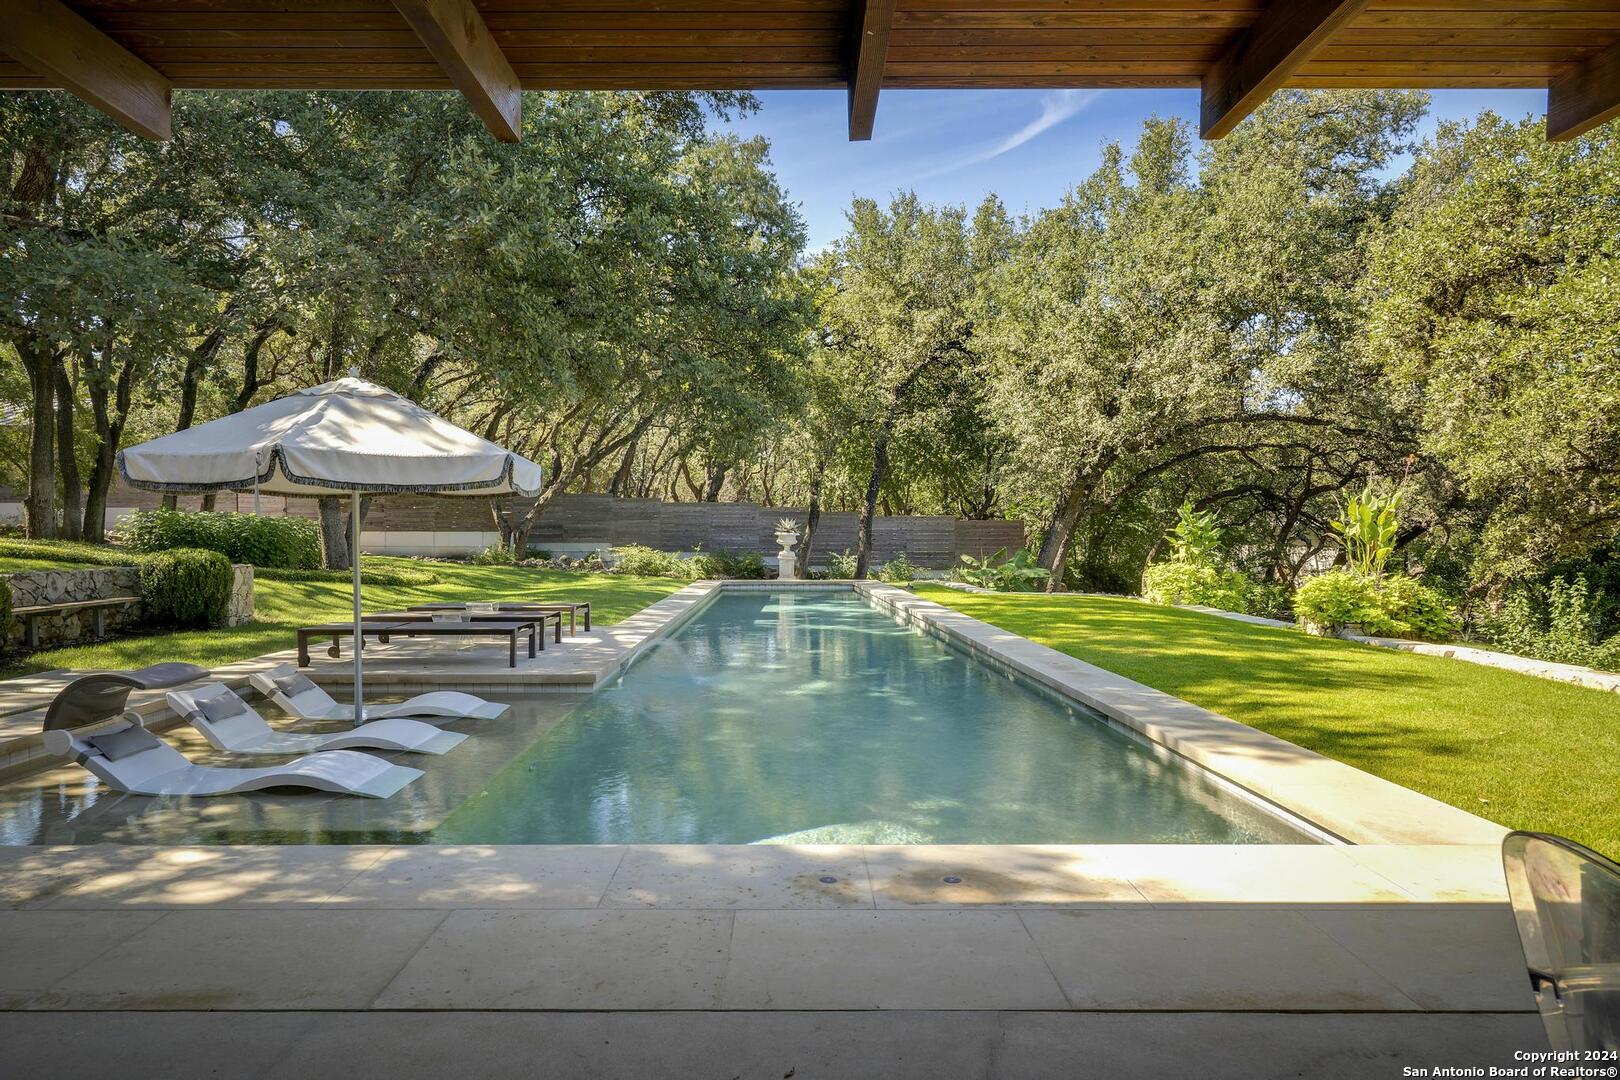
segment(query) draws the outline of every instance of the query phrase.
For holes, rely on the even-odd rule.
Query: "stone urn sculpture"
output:
[[[781,549],[776,557],[778,569],[778,579],[789,580],[797,578],[796,556],[793,549],[799,538],[799,524],[792,519],[785,518],[778,521],[775,528],[775,537]]]

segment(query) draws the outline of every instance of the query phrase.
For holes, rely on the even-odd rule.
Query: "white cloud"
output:
[[[981,148],[968,155],[918,175],[917,179],[931,178],[988,161],[1005,154],[1025,144],[1077,114],[1099,96],[1099,90],[1064,89],[1045,94],[1041,99],[1039,114],[1019,129],[996,142]]]

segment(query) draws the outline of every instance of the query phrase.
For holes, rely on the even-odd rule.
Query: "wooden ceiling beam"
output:
[[[1566,73],[1551,80],[1549,87],[1546,131],[1548,140],[1561,141],[1572,139],[1611,119],[1620,116],[1620,43],[1606,49]]]
[[[60,85],[138,135],[155,140],[168,140],[172,131],[171,84],[164,76],[58,0],[0,0],[0,49],[54,85]]]
[[[852,21],[853,31],[848,92],[849,112],[849,137],[851,141],[866,141],[872,139],[876,110],[888,54],[890,32],[894,18],[895,0],[856,0]]]
[[[1301,68],[1318,48],[1365,9],[1370,0],[1272,0],[1253,25],[1208,71],[1202,79],[1201,129],[1204,139],[1217,139],[1225,136]]]
[[[394,0],[394,5],[408,21],[456,88],[460,91],[498,140],[517,143],[521,136],[521,88],[518,77],[471,0]]]

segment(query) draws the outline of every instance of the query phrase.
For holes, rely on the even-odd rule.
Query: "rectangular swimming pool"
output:
[[[587,699],[540,694],[523,698],[500,720],[457,724],[475,736],[445,757],[409,760],[427,775],[387,801],[277,793],[227,799],[152,799],[101,792],[81,770],[61,771],[0,787],[0,842],[11,843],[693,843],[1011,844],[1016,843],[1307,843],[1316,837],[1211,777],[1072,706],[875,610],[852,589],[727,589],[642,655],[624,674]]]

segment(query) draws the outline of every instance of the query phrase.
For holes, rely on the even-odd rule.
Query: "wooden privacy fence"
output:
[[[530,538],[531,549],[576,554],[600,548],[633,544],[678,551],[775,552],[774,525],[783,516],[805,521],[804,508],[765,507],[752,503],[665,502],[651,499],[629,499],[597,494],[568,494],[557,497],[537,520]],[[485,499],[390,496],[373,499],[364,524],[363,545],[367,551],[403,554],[466,554],[500,542]],[[874,525],[873,562],[884,563],[903,552],[915,565],[943,570],[958,564],[961,553],[981,557],[1003,548],[1015,549],[1025,542],[1022,522],[968,520],[942,516],[879,516]],[[857,533],[857,514],[823,512],[815,537],[811,565],[823,565],[828,554],[854,549]],[[133,491],[117,484],[109,495],[109,524],[131,509],[153,508],[161,501],[154,493]],[[314,500],[261,497],[262,513],[316,517]],[[251,512],[252,494],[220,493],[215,509]],[[180,509],[199,509],[201,496],[181,496]]]

